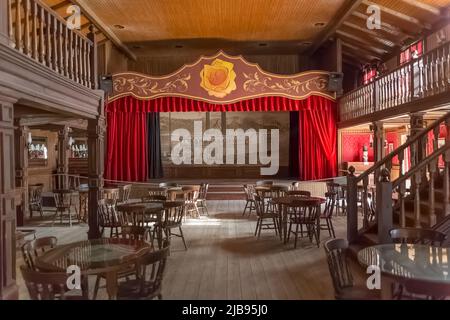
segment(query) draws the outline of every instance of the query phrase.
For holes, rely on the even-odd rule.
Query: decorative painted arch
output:
[[[310,71],[292,75],[279,75],[267,72],[261,69],[258,64],[248,62],[241,56],[231,56],[221,51],[215,55],[208,57],[203,56],[196,62],[192,64],[187,64],[174,73],[164,76],[152,76],[131,72],[120,73],[113,75],[113,91],[109,96],[108,103],[123,97],[130,96],[140,100],[150,100],[163,97],[181,97],[216,104],[228,104],[261,97],[276,96],[297,100],[302,100],[314,95],[324,97],[335,100],[335,93],[328,90],[329,73],[324,71]]]

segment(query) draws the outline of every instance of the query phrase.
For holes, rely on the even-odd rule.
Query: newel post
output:
[[[386,243],[390,243],[391,241],[389,233],[393,226],[392,201],[392,183],[390,180],[390,173],[388,169],[383,169],[381,173],[379,184],[376,206],[378,226],[378,239],[380,244]]]
[[[351,243],[357,241],[358,235],[358,208],[357,204],[358,200],[357,185],[357,178],[354,174],[356,169],[352,166],[348,169],[349,173],[347,176],[347,192],[346,196],[347,206],[347,240]]]

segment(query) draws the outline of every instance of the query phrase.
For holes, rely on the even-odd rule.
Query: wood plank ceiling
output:
[[[399,51],[401,47],[424,34],[443,19],[450,5],[450,0],[261,0],[145,0],[42,0],[63,16],[68,16],[65,9],[72,3],[79,4],[83,9],[82,28],[85,33],[89,25],[88,18],[93,19],[102,32],[101,38],[110,38],[123,47],[124,51],[135,51],[143,44],[158,46],[172,46],[182,43],[192,43],[200,47],[205,40],[214,43],[219,47],[225,42],[232,42],[234,46],[241,44],[247,48],[249,43],[266,47],[258,49],[269,51],[272,43],[284,43],[283,48],[290,48],[299,53],[305,52],[312,54],[322,46],[326,46],[328,40],[338,36],[342,40],[344,60],[352,64],[362,64],[377,59],[384,59]],[[381,30],[370,30],[365,26],[368,16],[367,7],[374,4],[381,9]]]

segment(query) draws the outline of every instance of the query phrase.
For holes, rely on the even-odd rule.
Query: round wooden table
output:
[[[151,244],[140,240],[135,240],[115,238],[100,239],[83,241],[57,246],[36,259],[36,267],[40,270],[48,272],[66,272],[68,267],[74,265],[79,267],[83,275],[95,275],[104,274],[106,277],[106,286],[109,298],[114,300],[117,296],[118,287],[117,282],[117,273],[131,264],[136,262],[137,259],[150,250],[152,250]]]
[[[358,252],[358,261],[363,267],[374,266],[378,267],[384,277],[382,282],[381,297],[387,299],[392,299],[392,294],[391,283],[396,282],[404,285],[407,290],[417,294],[421,294],[440,298],[450,296],[450,248],[440,247],[434,247],[429,245],[415,244],[383,244],[365,248]]]
[[[317,218],[317,224],[318,228],[319,238],[320,240],[320,225],[321,205],[326,202],[326,198],[316,197],[290,196],[281,197],[272,199],[272,202],[276,205],[278,205],[279,211],[279,218],[280,238],[287,244],[288,230],[288,207],[296,204],[316,206],[318,211]]]

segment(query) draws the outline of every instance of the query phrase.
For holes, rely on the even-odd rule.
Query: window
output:
[[[423,55],[424,51],[424,44],[423,40],[422,40],[418,42],[408,47],[408,48],[401,52],[400,57],[400,65],[402,65],[409,62],[413,59],[415,59]]]

